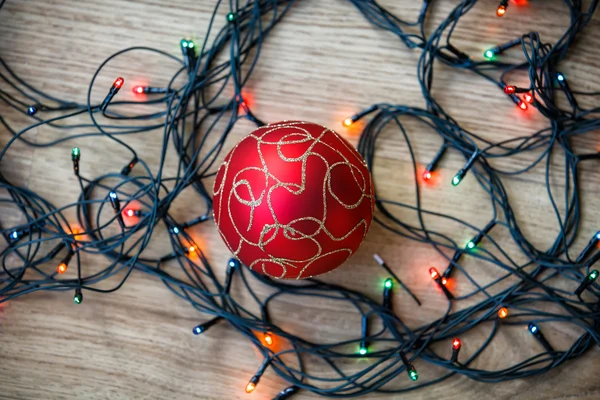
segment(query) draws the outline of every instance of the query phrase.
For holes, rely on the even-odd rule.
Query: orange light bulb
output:
[[[189,246],[188,251],[191,253],[195,252],[196,250],[194,246]]]
[[[268,332],[264,334],[264,338],[265,342],[268,346],[271,346],[273,343],[273,338],[270,333],[271,332]]]
[[[353,120],[350,118],[346,118],[342,123],[343,126],[345,127],[349,127],[353,124]]]
[[[499,309],[498,313],[498,317],[502,319],[506,318],[508,315],[508,309],[505,307],[503,307]]]
[[[506,12],[506,7],[502,5],[498,7],[496,11],[496,15],[499,17],[503,17]]]
[[[254,390],[256,386],[255,383],[251,382],[249,382],[246,387],[245,389],[246,393],[252,393]]]
[[[67,265],[64,263],[60,263],[57,268],[57,272],[60,274],[64,274],[65,273],[67,269]]]

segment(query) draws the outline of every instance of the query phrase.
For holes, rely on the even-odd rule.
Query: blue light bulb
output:
[[[528,328],[531,333],[534,334],[538,331],[538,327],[534,324],[533,323],[529,323]]]

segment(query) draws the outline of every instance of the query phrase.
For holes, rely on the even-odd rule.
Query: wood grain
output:
[[[106,296],[88,292],[82,306],[73,306],[71,293],[34,293],[0,306],[0,399],[270,399],[286,385],[269,370],[251,396],[242,390],[262,360],[248,342],[225,324],[218,325],[201,337],[192,336],[190,328],[206,318],[167,291],[161,282],[135,273],[120,291]],[[313,121],[337,129],[355,144],[361,129],[339,130],[339,120],[375,102],[424,106],[415,71],[419,53],[408,49],[394,36],[374,28],[345,0],[300,0],[265,42],[258,65],[247,89],[259,118],[268,121],[295,119]],[[180,37],[203,38],[215,1],[106,0],[101,2],[73,0],[9,0],[0,13],[0,55],[31,84],[46,91],[84,102],[91,76],[102,61],[116,51],[129,46],[152,46],[177,56]],[[406,294],[395,295],[395,309],[407,324],[414,327],[440,316],[446,300],[432,289],[426,273],[428,266],[445,263],[431,248],[392,236],[375,224],[358,253],[344,266],[324,278],[377,296],[383,274],[371,258],[374,251],[382,255],[425,304],[417,311]],[[75,144],[83,149],[82,173],[90,177],[112,171],[126,162],[127,152],[102,138],[69,141],[46,149],[16,143],[0,165],[1,173],[59,205],[74,202],[78,193],[68,154]],[[493,141],[529,134],[546,125],[535,109],[523,114],[498,91],[468,72],[437,66],[435,73],[434,96],[465,128]],[[399,399],[408,396],[414,399],[512,399],[600,399],[598,348],[581,358],[543,376],[497,384],[481,384],[460,376],[408,395],[386,396],[373,395],[368,398]],[[452,44],[479,59],[483,49],[509,40],[525,31],[539,31],[544,41],[555,42],[568,26],[568,15],[562,1],[529,1],[526,6],[511,6],[504,19],[493,16],[497,1],[481,1],[458,25]],[[309,340],[336,341],[357,336],[361,326],[357,316],[337,302],[308,301],[298,304],[288,297],[272,312],[276,322]],[[470,176],[455,190],[446,183],[464,161],[452,153],[441,163],[440,184],[424,189],[423,205],[430,210],[448,212],[482,228],[492,214],[487,196]],[[558,231],[545,188],[541,166],[524,175],[505,180],[509,197],[529,239],[538,246],[548,246]],[[383,196],[414,203],[410,158],[403,139],[391,131],[383,136],[374,175]],[[564,64],[564,70],[575,90],[600,90],[600,20],[595,18]],[[96,88],[109,87],[117,73],[130,82],[150,82],[158,87],[172,76],[175,66],[153,56],[137,55],[110,64],[100,75]],[[501,369],[540,352],[521,328],[503,327],[491,346],[473,366],[484,369]],[[581,249],[600,224],[600,172],[597,162],[582,164],[584,202],[582,234],[574,249]],[[407,128],[420,163],[427,163],[441,144],[439,136],[407,120]],[[214,266],[224,265],[230,255],[212,225],[192,230]],[[125,138],[154,169],[158,161],[162,133],[147,132]],[[564,349],[578,333],[566,325],[545,326],[545,334],[557,349]],[[178,220],[203,211],[196,195],[185,192],[171,210]],[[422,2],[386,0],[380,3],[409,20],[416,18]],[[465,265],[480,282],[491,281],[498,273],[485,264],[466,259]],[[431,221],[432,227],[451,234],[457,240],[467,240],[474,232],[443,222]],[[433,28],[458,1],[435,1],[428,27]],[[41,144],[65,134],[44,126],[29,133],[27,138]],[[18,129],[29,125],[29,120],[0,103],[0,114]],[[488,334],[484,327],[463,338],[465,355],[477,347]],[[493,161],[498,167],[515,168],[532,161],[529,155],[519,159]],[[227,149],[252,128],[248,122],[238,123]],[[2,223],[17,223],[20,215],[15,210],[0,208]],[[492,235],[520,258],[507,233],[499,230]],[[599,149],[597,132],[579,140],[577,146]],[[161,255],[168,247],[159,232],[149,251]],[[564,174],[558,156],[552,185],[559,190]],[[417,363],[422,380],[440,373],[437,369]],[[0,127],[0,149],[9,141],[9,132]],[[165,170],[175,172],[176,157],[169,155]],[[251,304],[250,297],[234,286],[235,295]],[[416,217],[404,209],[397,214],[409,222]],[[460,277],[455,283],[457,292],[468,292]],[[582,106],[598,105],[595,98],[581,99]],[[316,395],[301,393],[295,399],[318,399]],[[526,80],[525,73],[512,78],[518,84]],[[406,379],[398,379],[397,387],[410,386]],[[91,95],[97,100],[104,95],[100,88]],[[134,99],[127,89],[122,98]],[[224,21],[225,7],[217,20]]]

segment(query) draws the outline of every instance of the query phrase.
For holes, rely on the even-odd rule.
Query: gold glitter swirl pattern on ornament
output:
[[[342,242],[356,231],[362,229],[362,239],[366,235],[370,221],[363,218],[342,235],[334,235],[326,226],[328,215],[328,197],[347,210],[352,210],[358,207],[365,201],[369,201],[372,214],[374,206],[373,191],[365,162],[350,144],[333,131],[325,127],[319,135],[313,135],[302,126],[310,123],[298,121],[285,121],[280,123],[269,125],[252,133],[243,139],[234,147],[226,158],[217,174],[221,179],[215,180],[214,195],[219,198],[215,210],[215,219],[219,231],[229,249],[238,257],[243,245],[256,246],[269,257],[256,259],[248,266],[252,269],[260,268],[261,272],[273,278],[281,278],[287,275],[290,268],[295,269],[294,274],[299,279],[309,277],[302,274],[315,262],[334,253],[347,253],[346,259],[354,253],[352,248],[339,248],[328,252],[324,251],[316,236],[323,233],[332,241]],[[321,199],[312,199],[321,202],[321,215],[296,218],[286,223],[281,222],[273,204],[272,197],[274,192],[282,189],[295,196],[303,195],[307,187],[307,164],[310,157],[319,158],[327,167],[322,184]],[[314,244],[314,251],[307,258],[295,259],[273,255],[265,248],[280,234],[293,245],[294,241],[309,240]],[[247,141],[255,141],[259,161],[259,165],[250,165],[236,172],[232,179],[232,186],[228,193],[222,193],[225,184],[230,177],[230,160],[235,157],[240,145]],[[346,167],[361,195],[352,203],[344,202],[335,192],[332,186],[332,176],[335,169]],[[300,165],[301,172],[296,180],[282,180],[280,171],[270,170],[268,164],[274,164],[271,159],[268,163],[263,153],[268,146],[275,146],[279,161]],[[255,222],[255,211],[266,203],[272,222],[263,224],[259,237],[253,239],[248,235]],[[224,216],[228,218],[239,238],[236,243],[231,243],[221,230],[220,222]],[[249,223],[239,223],[232,214],[232,204],[246,206],[249,212]],[[348,149],[355,159],[351,160],[339,150],[323,140],[326,135],[330,138],[334,136],[342,147]],[[337,155],[340,160],[332,163],[320,153],[313,150],[317,145],[322,146]],[[277,276],[270,274],[265,267],[265,262],[274,263],[281,267],[281,274]],[[294,146],[296,150],[298,145],[307,146],[301,155],[290,155],[287,151],[288,146]],[[289,132],[275,140],[269,140],[269,135],[283,128],[288,128]],[[244,177],[251,173],[258,174],[259,178],[250,180]],[[306,231],[307,224],[314,228],[311,233]],[[255,186],[259,183],[265,187],[259,190]],[[301,224],[305,227],[302,231],[296,227]],[[357,168],[357,163],[365,168]]]

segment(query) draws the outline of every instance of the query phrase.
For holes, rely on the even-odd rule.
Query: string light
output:
[[[492,61],[496,56],[509,49],[518,45],[520,45],[522,40],[520,36],[508,42],[498,46],[493,47],[485,51],[484,52],[484,56],[487,60]]]
[[[531,104],[532,102],[533,104],[533,97],[530,93],[526,93],[524,96],[524,98],[526,102]]]
[[[391,278],[389,278],[384,281],[383,300],[383,305],[385,309],[391,310],[392,308],[392,304],[391,299],[393,291],[392,292],[393,286],[393,282]]]
[[[125,210],[126,215],[131,218],[135,217],[139,217],[142,215],[141,211],[142,210],[129,208]]]
[[[227,14],[227,20],[228,22],[232,22],[235,21],[236,17],[236,14],[231,12]]]
[[[539,277],[532,275],[529,279],[536,284],[523,284],[522,277],[513,271],[520,271],[518,263],[511,264],[512,260],[487,259],[483,253],[473,251],[472,256],[508,272],[510,276],[519,278],[519,282],[511,287],[511,296],[506,297],[504,293],[492,295],[478,302],[477,307],[486,311],[485,317],[499,304],[510,304],[526,305],[529,314],[546,319],[548,315],[532,306],[539,302],[556,304],[561,311],[552,319],[583,327],[590,340],[577,340],[566,352],[547,352],[541,360],[549,360],[541,367],[531,368],[531,363],[516,363],[500,371],[489,371],[472,368],[468,362],[463,365],[451,365],[445,360],[427,357],[431,349],[437,342],[448,340],[448,334],[463,332],[477,327],[488,319],[475,319],[460,307],[453,307],[447,318],[441,319],[439,325],[425,330],[418,328],[407,328],[399,329],[393,324],[384,325],[385,333],[383,340],[373,335],[373,349],[377,343],[390,344],[388,334],[403,338],[396,346],[414,354],[413,359],[426,358],[436,366],[455,372],[460,368],[460,373],[476,380],[487,381],[502,381],[521,377],[525,374],[534,375],[547,371],[562,364],[566,353],[569,359],[579,357],[588,348],[598,341],[598,335],[593,325],[594,305],[565,295],[563,283],[573,280],[579,284],[582,269],[589,270],[598,257],[597,253],[591,258],[594,248],[586,255],[591,257],[584,263],[573,263],[567,252],[573,252],[571,244],[580,232],[581,222],[585,217],[577,201],[563,208],[565,219],[556,211],[559,221],[568,221],[568,230],[558,242],[565,244],[547,252],[541,252],[521,234],[522,230],[513,217],[512,209],[502,187],[502,174],[487,164],[488,160],[525,154],[535,149],[546,150],[546,136],[563,140],[568,136],[581,134],[589,130],[589,111],[575,107],[564,110],[555,102],[551,85],[539,86],[534,91],[545,101],[533,104],[541,110],[540,115],[549,121],[550,128],[531,139],[529,134],[517,139],[519,144],[515,148],[510,142],[492,141],[484,144],[481,153],[481,168],[474,183],[479,182],[490,195],[492,203],[503,216],[507,216],[508,220],[502,227],[510,233],[519,246],[526,251],[527,261],[535,265],[550,265],[562,274]],[[252,1],[239,10],[239,22],[223,28],[223,34],[215,37],[214,43],[207,43],[205,53],[201,56],[206,58],[196,74],[188,74],[178,81],[182,86],[163,99],[157,97],[153,102],[164,105],[166,110],[156,114],[131,116],[127,109],[129,101],[111,106],[110,119],[118,120],[119,126],[128,123],[127,128],[133,132],[148,132],[155,128],[146,128],[140,120],[160,119],[160,124],[175,142],[181,175],[175,177],[135,176],[126,180],[129,184],[160,188],[162,184],[175,189],[158,197],[157,193],[142,192],[136,195],[153,211],[146,236],[149,240],[152,236],[154,227],[167,226],[174,235],[185,233],[184,229],[189,226],[189,222],[176,222],[170,211],[172,205],[184,187],[194,191],[206,202],[207,209],[211,210],[210,193],[204,186],[204,182],[214,171],[195,169],[196,165],[215,165],[214,161],[219,159],[221,147],[209,152],[204,144],[185,140],[194,132],[196,121],[216,113],[231,112],[235,101],[228,94],[202,99],[196,103],[193,99],[202,97],[206,93],[213,93],[220,83],[229,82],[233,87],[233,93],[240,93],[252,70],[249,65],[257,60],[259,45],[284,13],[270,3]],[[226,284],[224,289],[216,276],[220,276],[206,259],[194,260],[185,260],[185,271],[200,271],[199,277],[179,282],[182,274],[176,273],[171,276],[171,265],[164,269],[161,261],[170,260],[182,261],[181,238],[171,237],[174,241],[173,252],[154,260],[147,253],[142,254],[138,247],[131,249],[116,245],[131,239],[134,230],[122,230],[117,236],[104,231],[104,226],[94,227],[94,221],[100,221],[89,204],[94,204],[92,193],[98,193],[98,188],[110,188],[117,172],[110,170],[104,175],[79,181],[83,188],[74,205],[78,208],[78,215],[86,224],[86,233],[89,237],[84,246],[92,252],[110,249],[109,266],[99,271],[94,268],[93,275],[82,268],[81,279],[68,281],[69,287],[85,285],[91,289],[107,284],[110,280],[102,281],[100,277],[115,277],[115,273],[131,265],[129,260],[140,260],[140,265],[156,263],[157,268],[139,268],[143,272],[169,283],[166,287],[196,308],[212,315],[222,315],[231,322],[231,328],[244,333],[261,326],[272,326],[267,313],[239,311],[243,306],[233,294],[229,295]],[[429,37],[421,37],[417,29],[407,34],[399,28],[403,21],[391,17],[384,8],[376,8],[365,14],[371,23],[386,21],[386,27],[412,48],[420,52],[424,59],[431,60],[419,66],[418,76],[427,76],[422,73],[441,61],[451,67],[474,71],[486,75],[490,70],[489,81],[498,87],[503,87],[503,82],[495,77],[517,68],[530,70],[532,83],[557,81],[571,102],[574,95],[568,89],[566,77],[559,80],[555,73],[558,63],[574,38],[587,23],[586,19],[580,19],[581,14],[592,15],[590,11],[578,10],[574,6],[567,4],[572,20],[572,25],[561,38],[562,50],[557,57],[547,57],[547,49],[561,47],[551,43],[545,43],[542,36],[535,32],[522,35],[515,41],[527,51],[524,64],[512,63],[508,60],[496,63],[471,62],[456,50],[444,39],[449,30],[431,28]],[[389,123],[401,125],[403,118],[415,118],[432,128],[436,138],[444,141],[443,147],[467,155],[483,144],[461,126],[436,103],[431,90],[433,79],[423,79],[422,86],[427,105],[423,108],[391,104],[381,104],[376,115],[366,123],[359,142],[359,150],[370,167],[378,162],[373,147],[383,129]],[[36,225],[63,216],[62,207],[53,208],[42,197],[32,192],[33,188],[23,191],[16,185],[12,185],[0,174],[0,186],[18,194],[18,199],[13,202],[21,212],[26,224],[17,231],[12,227],[2,232],[11,236],[14,232],[19,237],[35,232],[41,235],[19,244],[9,243],[11,253],[17,251],[23,256],[23,275],[28,277],[41,260],[54,262],[56,254],[46,251],[28,251],[38,243],[53,240],[64,240],[68,246],[73,246],[73,239],[52,225],[45,230]],[[249,280],[255,284],[263,285],[277,294],[296,295],[309,295],[324,298],[335,294],[349,307],[356,305],[375,318],[390,320],[390,312],[385,310],[366,294],[316,279],[304,282],[306,287],[268,279],[259,275]],[[303,372],[301,384],[305,390],[333,397],[342,395],[357,396],[374,391],[386,382],[382,379],[393,380],[392,369],[385,369],[379,352],[369,359],[368,368],[381,373],[372,377],[368,384],[356,379],[356,374],[350,374],[339,377],[333,390],[328,383],[319,385],[319,376],[308,371]],[[65,286],[65,280],[52,274],[33,281],[4,274],[0,298],[11,298],[37,290],[54,290]],[[395,233],[400,232],[411,238],[417,232],[419,240],[436,248],[441,245],[447,246],[449,242],[440,238],[435,230],[418,225],[414,226],[390,213],[389,218],[381,218],[377,222]],[[342,363],[351,358],[357,358],[355,353],[343,354],[329,350],[334,347],[329,343],[305,343],[291,332],[285,332],[286,338],[294,346],[301,342],[301,351],[322,359],[333,360],[331,365],[337,367],[338,360]],[[207,138],[208,143],[217,143],[226,149],[229,138],[225,138],[232,128],[234,120],[221,131],[219,123],[214,126],[202,125],[202,136]],[[578,192],[580,182],[569,178],[580,162],[589,159],[598,159],[597,155],[592,155],[572,150],[566,155],[568,182],[573,182],[572,192]],[[238,270],[240,275],[239,283],[242,294],[257,294],[259,306],[266,308],[266,303],[260,295],[265,292],[255,290],[247,283],[243,273],[255,275],[255,271],[245,268],[228,268],[227,279],[231,282],[232,271]],[[292,373],[293,369],[283,360],[277,360],[281,367],[276,370],[287,381],[297,384],[299,378]],[[88,105],[62,100],[56,107],[56,112],[61,109],[87,112]],[[30,99],[16,105],[21,115],[29,101],[37,101],[38,94],[25,88]],[[503,45],[490,53],[492,58],[502,53],[507,47]],[[111,126],[111,121],[101,120],[97,128],[107,128]],[[376,205],[387,216],[386,202],[381,201]],[[452,13],[452,20],[446,20],[444,25],[459,19],[462,13]],[[497,288],[497,282],[477,286],[488,288]],[[489,243],[495,250],[504,251],[497,243]],[[425,17],[426,6],[418,20],[432,20]],[[264,22],[263,29],[255,29],[257,21]],[[442,37],[446,43],[438,47],[436,40]],[[275,18],[267,18],[267,4],[269,12],[273,11]],[[420,213],[427,210],[419,204],[416,210]],[[98,108],[91,103],[91,113],[97,112]],[[399,282],[396,277],[386,271],[384,274]],[[82,136],[72,134],[67,137],[72,140]],[[483,294],[482,288],[474,291],[474,295]],[[48,125],[48,122],[35,120],[36,124]],[[140,104],[152,104],[141,97]],[[290,352],[300,353],[296,347],[291,347]],[[364,374],[370,371],[363,368],[357,374]],[[224,58],[224,62],[210,62],[219,58]],[[455,254],[467,251],[459,247]],[[590,288],[590,294],[597,294],[595,288]],[[466,295],[467,302],[475,298],[470,295]],[[106,129],[106,133],[112,134],[115,129]],[[424,48],[420,43],[432,43]],[[480,352],[474,351],[473,360]],[[447,276],[438,276],[439,282]],[[447,217],[446,213],[440,213],[440,217]],[[416,162],[406,138],[411,155]],[[180,73],[178,67],[173,76]],[[530,296],[534,289],[536,296]],[[7,80],[12,76],[7,73]],[[534,90],[530,85],[527,90]],[[466,326],[463,321],[470,321]],[[469,11],[463,7],[461,11]]]
[[[103,101],[101,107],[101,111],[103,111],[104,112],[116,94],[117,94],[124,83],[124,79],[120,77],[118,77],[114,82],[109,91],[107,95]]]
[[[399,353],[400,358],[406,369],[407,373],[409,377],[412,381],[417,381],[418,379],[418,374],[416,369],[409,361],[406,357],[405,353],[401,351]]]
[[[168,89],[166,88],[155,87],[143,86],[135,86],[132,88],[132,92],[137,95],[148,94],[153,94],[168,93]],[[193,48],[193,42],[189,42],[192,44],[191,47],[187,46],[184,48],[188,49]],[[195,54],[194,52],[194,56],[195,58]]]
[[[198,335],[203,333],[211,327],[223,320],[223,317],[216,317],[208,321],[193,328],[193,331],[194,335]]]
[[[83,296],[80,288],[76,288],[78,289],[75,289],[75,294],[73,300],[75,304],[81,304],[83,300]]]
[[[533,323],[529,323],[527,329],[528,327],[529,332],[533,335],[544,348],[546,351],[551,353],[555,351],[548,341],[542,333],[538,326]]]
[[[389,273],[394,276],[399,285],[408,293],[420,307],[421,303],[414,293],[405,285],[403,281],[398,278],[387,265],[382,258],[382,257],[375,253],[373,256],[377,263],[385,269]],[[384,307],[391,309],[391,298],[394,280],[391,278],[387,278],[384,282]]]
[[[128,176],[132,170],[138,162],[138,158],[136,157],[135,157],[122,169],[121,174],[124,176]]]
[[[79,177],[79,163],[81,155],[81,152],[79,148],[75,147],[73,147],[71,153],[71,157],[73,165],[74,174]]]
[[[195,44],[192,40],[182,39],[180,41],[180,45],[184,60],[184,64],[189,74],[191,72],[195,69],[196,61]]]
[[[349,127],[362,118],[372,113],[378,109],[378,105],[374,105],[352,116],[347,118],[342,121],[342,125],[345,127]]]
[[[71,260],[73,255],[73,251],[68,251],[64,258],[60,262],[57,267],[57,271],[59,274],[63,274],[67,271],[68,265]]]
[[[503,17],[505,15],[508,5],[508,0],[501,0],[499,5],[496,11],[496,15],[499,17]]]
[[[450,362],[455,363],[457,362],[459,353],[461,348],[462,344],[459,338],[454,338],[452,342],[452,353],[451,357]]]
[[[583,292],[586,289],[594,283],[597,278],[599,274],[597,270],[593,270],[585,277],[578,287],[574,292],[575,295],[580,296]]]
[[[120,201],[116,192],[112,191],[110,192],[109,193],[109,199],[112,207],[116,214],[120,212]]]
[[[467,162],[463,168],[459,170],[452,180],[452,184],[453,186],[457,186],[463,179],[466,174],[472,166],[474,162],[478,156],[478,152],[474,152]]]
[[[30,116],[32,116],[36,114],[38,110],[35,106],[29,106],[27,110],[27,114]]]
[[[266,358],[259,368],[259,369],[255,375],[251,378],[246,386],[245,390],[248,394],[254,391],[261,377],[269,363],[270,359]]]
[[[429,269],[429,273],[431,277],[438,285],[442,290],[448,299],[448,300],[452,300],[454,298],[453,296],[449,291],[446,286],[447,282],[447,280],[445,277],[441,277],[439,273],[436,268],[432,267]]]

